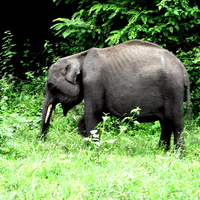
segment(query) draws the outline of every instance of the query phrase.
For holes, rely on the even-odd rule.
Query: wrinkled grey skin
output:
[[[73,107],[78,104],[84,99],[84,114],[78,123],[78,127],[81,134],[86,137],[91,135],[90,131],[95,129],[97,125],[102,119],[102,113],[104,112],[121,118],[128,114],[133,109],[139,106],[142,110],[137,118],[138,122],[151,122],[159,120],[161,125],[162,130],[159,145],[163,143],[166,145],[166,149],[170,149],[170,141],[172,131],[174,135],[174,143],[177,149],[180,145],[184,149],[184,141],[183,130],[184,126],[183,105],[184,95],[186,90],[187,103],[189,107],[189,79],[185,68],[178,58],[166,50],[155,44],[138,40],[133,40],[111,47],[101,49],[95,48],[70,56],[62,58],[50,67],[46,84],[46,92],[44,100],[42,116],[42,127],[41,136],[45,136],[52,112],[59,101],[62,104],[64,116]],[[46,116],[49,105],[52,105],[48,116]]]

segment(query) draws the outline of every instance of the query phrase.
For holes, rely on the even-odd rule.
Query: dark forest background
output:
[[[1,24],[0,35],[1,41],[1,47],[4,41],[1,39],[5,37],[4,32],[9,30],[13,36],[12,39],[12,43],[16,45],[11,50],[16,53],[12,58],[11,62],[14,67],[14,75],[19,77],[24,78],[23,74],[29,70],[33,71],[37,71],[37,67],[36,63],[39,62],[41,67],[46,65],[46,58],[48,55],[44,53],[44,47],[45,41],[50,41],[55,44],[61,40],[55,36],[55,32],[49,28],[53,25],[53,20],[59,17],[70,17],[77,9],[73,6],[66,5],[65,2],[61,3],[56,6],[56,3],[50,0],[40,1],[39,0],[33,1],[20,0],[18,1],[12,0],[10,1],[2,1],[0,4],[1,10],[0,14]],[[28,66],[23,66],[20,61],[24,60],[25,58],[28,59]],[[27,55],[25,57],[24,52],[28,49]],[[34,60],[34,62],[30,63],[31,60]]]

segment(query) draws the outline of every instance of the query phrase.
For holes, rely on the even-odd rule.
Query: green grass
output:
[[[80,117],[83,111],[82,105],[70,111],[66,117],[62,117],[62,110],[59,105],[56,111],[54,121],[51,125],[47,138],[45,142],[35,139],[40,130],[42,102],[43,102],[43,95],[42,91],[37,91],[29,95],[28,88],[25,88],[20,96],[16,93],[10,101],[3,101],[0,122],[0,199],[4,200],[9,199],[86,199],[154,199],[200,199],[200,127],[194,124],[190,129],[185,129],[187,151],[182,155],[173,153],[173,151],[166,152],[161,149],[157,149],[160,133],[160,128],[157,123],[149,124],[142,124],[137,128],[131,127],[121,132],[116,124],[112,124],[112,120],[105,122],[101,142],[101,147],[97,148],[91,143],[83,139],[78,133],[76,122]]]

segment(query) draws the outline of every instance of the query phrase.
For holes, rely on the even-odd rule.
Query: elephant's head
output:
[[[81,102],[83,98],[82,75],[81,71],[84,59],[88,51],[86,51],[81,53],[63,58],[60,59],[50,67],[47,81],[45,87],[46,91],[43,105],[42,118],[42,125],[41,136],[46,136],[46,130],[49,124],[51,116],[55,109],[57,103],[61,103],[63,110],[65,116],[69,110],[73,107]]]

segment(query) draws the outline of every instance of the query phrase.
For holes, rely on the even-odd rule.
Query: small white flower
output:
[[[123,131],[127,129],[127,127],[125,126],[120,126],[121,131]]]
[[[139,114],[141,110],[138,106],[136,109],[131,110],[131,114],[135,114],[139,115]]]
[[[65,158],[66,156],[66,154],[60,154],[61,159],[62,158]]]
[[[96,139],[99,139],[99,135],[97,134],[93,134],[92,137]]]
[[[99,131],[95,130],[91,130],[93,131],[90,131],[92,135],[92,138],[99,138],[99,134],[97,132]]]
[[[85,141],[89,141],[90,139],[90,137],[85,137],[84,139]]]
[[[107,116],[103,116],[105,117],[102,117],[104,122],[109,118]]]
[[[97,130],[91,130],[90,132],[92,135],[97,133]]]
[[[73,154],[69,154],[68,157],[69,159],[70,157],[70,159],[74,157]]]
[[[95,145],[98,147],[100,147],[100,142],[97,142],[96,140]]]
[[[141,124],[137,121],[134,121],[134,124],[139,125]]]
[[[118,140],[116,139],[112,140],[106,140],[107,143],[113,143]]]

